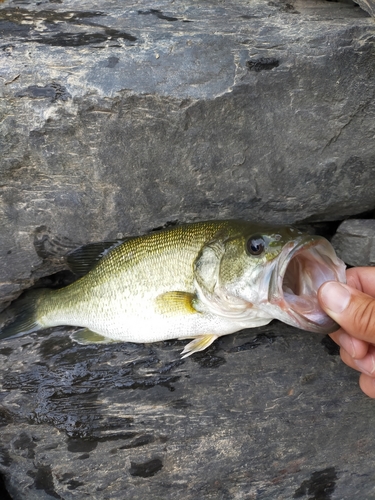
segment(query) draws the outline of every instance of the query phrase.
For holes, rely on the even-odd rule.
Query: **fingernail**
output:
[[[335,313],[340,313],[344,311],[348,305],[350,301],[350,293],[345,286],[340,283],[336,282],[328,282],[323,284],[321,288],[320,295],[322,301],[328,309]]]
[[[375,368],[375,361],[373,356],[366,356],[366,357],[360,360],[354,359],[353,361],[356,366],[358,370],[369,375],[374,376]]]
[[[338,338],[339,345],[353,358],[355,358],[356,353],[353,341],[351,336],[345,333],[341,333]]]

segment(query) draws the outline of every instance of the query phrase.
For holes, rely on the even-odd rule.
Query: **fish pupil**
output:
[[[255,235],[251,237],[250,237],[247,242],[247,250],[249,254],[254,255],[258,255],[262,254],[265,248],[265,242],[263,238],[259,235]]]

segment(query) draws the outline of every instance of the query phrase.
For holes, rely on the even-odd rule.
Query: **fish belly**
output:
[[[191,338],[207,334],[220,336],[229,334],[245,328],[258,326],[268,323],[270,319],[252,317],[241,321],[216,315],[208,312],[172,312],[160,313],[155,301],[156,293],[145,293],[140,296],[128,294],[124,295],[118,292],[106,298],[101,294],[73,303],[72,299],[66,307],[40,318],[41,323],[46,327],[62,325],[78,326],[87,328],[94,332],[110,339],[127,342],[145,343],[180,338],[178,339]],[[60,305],[65,301],[61,300]]]

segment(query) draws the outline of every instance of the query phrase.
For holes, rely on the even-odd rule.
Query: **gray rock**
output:
[[[257,499],[261,500],[317,498],[331,500],[374,497],[374,477],[375,461],[373,451],[375,436],[373,401],[362,394],[357,383],[358,375],[341,362],[337,350],[327,339],[274,322],[269,326],[223,337],[204,352],[183,360],[178,356],[185,342],[173,341],[148,345],[122,344],[79,346],[68,338],[69,329],[59,328],[52,331],[3,341],[0,350],[0,470],[5,477],[6,485],[14,500],[66,499],[187,499]]]
[[[69,249],[89,241],[111,239],[124,234],[138,234],[168,222],[234,217],[282,223],[339,219],[374,208],[375,169],[374,22],[366,13],[349,2],[239,0],[227,2],[168,2],[71,0],[34,2],[9,0],[1,4],[0,85],[1,146],[0,171],[0,301],[4,305],[41,277],[63,269],[61,257]]]
[[[355,2],[359,4],[361,7],[363,9],[370,14],[370,15],[375,16],[375,0],[355,0]]]
[[[344,262],[352,266],[371,266],[375,265],[375,219],[351,219],[343,222],[339,227],[336,233],[332,239],[332,243],[337,253]]]

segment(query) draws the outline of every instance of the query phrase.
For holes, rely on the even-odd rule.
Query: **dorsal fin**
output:
[[[92,243],[82,246],[71,252],[66,255],[66,262],[73,273],[80,277],[85,275],[94,268],[97,263],[108,253],[115,248],[131,238],[132,237],[112,241]]]

